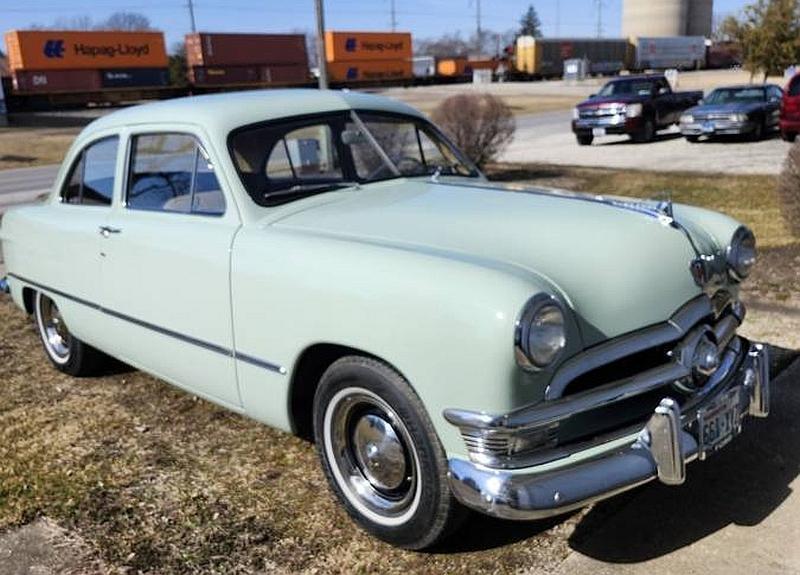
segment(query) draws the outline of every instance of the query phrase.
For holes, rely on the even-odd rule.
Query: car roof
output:
[[[85,129],[85,133],[139,124],[168,123],[190,123],[205,127],[210,132],[226,136],[232,129],[260,122],[304,115],[361,109],[405,114],[424,117],[418,110],[401,102],[389,98],[357,92],[330,90],[300,89],[275,89],[271,90],[257,90],[185,97],[140,105],[117,111],[95,120]]]
[[[757,88],[780,87],[774,84],[736,84],[732,85],[718,86],[711,91],[720,90],[737,90]]]

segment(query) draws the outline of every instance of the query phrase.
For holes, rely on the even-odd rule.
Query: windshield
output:
[[[377,112],[357,112],[351,111],[250,126],[235,131],[229,138],[230,151],[244,186],[258,204],[268,206],[344,187],[403,177],[444,175],[478,177],[479,172],[433,125],[421,118]]]
[[[628,96],[632,95],[645,96],[651,95],[656,84],[656,80],[642,79],[637,80],[626,80],[610,82],[604,86],[598,94],[598,96],[603,97],[617,96],[624,95]]]
[[[756,103],[764,102],[766,99],[766,94],[764,89],[759,87],[746,87],[744,88],[727,88],[714,90],[705,100],[706,104],[720,105],[725,104]]]

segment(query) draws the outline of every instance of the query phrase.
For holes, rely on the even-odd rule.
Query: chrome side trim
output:
[[[559,368],[545,392],[545,400],[552,400],[561,398],[569,384],[578,377],[602,366],[647,349],[678,340],[704,318],[715,313],[711,300],[705,295],[700,295],[683,306],[665,323],[641,330],[598,345],[569,359]]]
[[[9,276],[36,288],[70,300],[95,310],[106,315],[119,319],[160,334],[207,350],[215,353],[243,361],[264,369],[286,375],[287,370],[282,366],[247,355],[239,353],[234,350],[168,329],[101,306],[97,304],[71,295],[64,292],[38,283],[10,272]]]

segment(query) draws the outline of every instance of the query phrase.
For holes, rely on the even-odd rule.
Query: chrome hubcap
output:
[[[412,439],[405,425],[394,410],[380,397],[367,390],[359,388],[347,388],[337,393],[330,401],[325,411],[324,428],[324,449],[334,477],[347,498],[362,514],[381,524],[394,525],[406,521],[416,510],[421,493],[418,477],[419,464]]]
[[[66,361],[69,357],[70,340],[71,336],[67,328],[60,311],[54,301],[46,296],[41,295],[39,303],[40,327],[45,344],[52,357],[58,361]]]
[[[376,488],[383,491],[390,491],[398,489],[406,478],[406,455],[404,447],[390,423],[377,414],[370,413],[361,417],[356,424],[353,433],[353,449],[359,468],[370,483]]]

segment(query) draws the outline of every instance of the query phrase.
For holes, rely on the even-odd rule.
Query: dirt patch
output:
[[[48,518],[41,518],[30,524],[0,537],[0,575],[99,575],[112,573],[110,569],[100,561],[92,558],[92,553],[89,547],[81,538],[69,533]]]

